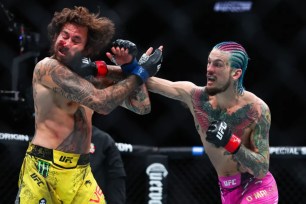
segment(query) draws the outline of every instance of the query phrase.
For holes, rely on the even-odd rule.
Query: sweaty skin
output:
[[[197,86],[191,82],[183,81],[174,82],[167,80],[155,77],[150,78],[146,84],[149,91],[160,94],[166,97],[183,102],[187,105],[194,119],[196,129],[199,134],[207,155],[215,168],[218,176],[229,176],[237,174],[239,172],[247,172],[258,178],[264,177],[268,170],[269,164],[269,130],[271,121],[269,108],[262,100],[250,92],[244,91],[244,95],[239,95],[235,93],[234,85],[241,74],[241,69],[231,69],[228,62],[228,53],[213,49],[208,58],[207,71],[207,83],[205,87]],[[206,132],[210,123],[215,120],[223,120],[231,127],[232,133],[242,139],[242,145],[236,154],[231,154],[222,147],[217,148],[212,144],[206,141]],[[215,89],[224,90],[220,93],[215,95],[207,95],[208,88],[211,91]]]

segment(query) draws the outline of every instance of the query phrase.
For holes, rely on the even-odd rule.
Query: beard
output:
[[[84,57],[82,53],[83,52],[77,52],[73,55],[70,55],[72,54],[68,52],[64,53],[67,55],[64,57],[60,57],[56,55],[56,52],[59,50],[55,50],[55,58],[63,64],[69,68],[73,68],[80,67],[82,63],[82,58]]]
[[[218,88],[219,87],[214,88],[210,88],[206,87],[206,91],[209,96],[213,96],[217,94],[221,93],[227,90],[230,85],[230,80],[228,79],[226,83],[222,87]]]
[[[65,62],[64,62],[67,67],[72,68],[77,68],[81,67],[82,63],[82,60],[84,56],[83,55],[81,52],[77,52],[74,56],[69,56]]]
[[[78,51],[73,54],[70,51],[69,53],[69,48],[62,46],[60,43],[54,42],[50,50],[50,54],[53,54],[55,58],[63,64],[69,67],[77,67],[81,65],[82,59],[84,56],[82,52],[83,51]],[[58,52],[60,52],[64,54],[66,56],[57,55]]]

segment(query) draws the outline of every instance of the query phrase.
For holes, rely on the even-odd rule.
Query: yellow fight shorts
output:
[[[38,146],[30,143],[25,156],[20,173],[18,184],[19,189],[15,204],[91,204],[106,204],[104,195],[93,176],[89,162],[89,154],[79,154],[67,153]]]

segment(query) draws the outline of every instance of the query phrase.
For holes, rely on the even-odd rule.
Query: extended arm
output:
[[[117,83],[125,78],[130,75],[135,75],[140,82],[144,82],[158,71],[162,60],[162,50],[157,50],[152,54],[152,49],[148,49],[146,57],[140,65],[135,58],[137,53],[137,48],[135,44],[129,41],[119,39],[114,42],[112,49],[112,54],[108,52],[106,54],[109,59],[113,61],[117,64],[121,65],[121,67],[117,66],[106,65],[104,61],[97,61],[93,62],[88,58],[84,58],[80,66],[73,66],[73,71],[77,73],[81,76],[86,78],[101,88],[110,86]],[[126,108],[136,113],[141,114],[146,114],[151,111],[151,107],[149,95],[145,85],[141,85],[127,97],[121,105],[121,106]]]
[[[186,81],[180,81],[174,82],[164,79],[156,77],[153,77],[149,78],[146,84],[149,91],[155,93],[159,94],[172,99],[177,100],[184,102],[188,102],[186,101],[191,98],[191,93],[192,89],[196,87],[196,85],[190,82]]]

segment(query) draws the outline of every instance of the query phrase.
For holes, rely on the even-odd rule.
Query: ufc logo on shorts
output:
[[[233,180],[228,180],[224,181],[224,186],[228,187],[234,185],[232,186],[236,185],[236,179],[231,179]]]
[[[223,122],[221,122],[221,123],[218,130],[217,137],[218,139],[222,140],[224,133],[224,129],[228,128],[227,127],[227,124]]]
[[[59,160],[59,161],[67,163],[70,162],[68,163],[72,163],[72,161],[73,157],[61,156]]]
[[[37,184],[39,186],[42,184],[44,184],[42,180],[34,173],[30,175],[31,177]]]

